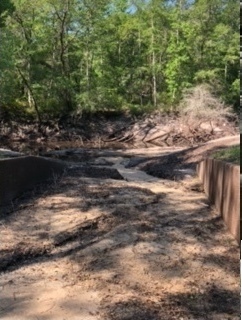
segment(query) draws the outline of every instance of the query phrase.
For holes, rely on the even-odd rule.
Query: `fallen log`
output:
[[[155,135],[154,135],[148,139],[142,140],[145,142],[151,142],[159,138],[164,138],[161,140],[165,140],[169,135],[169,133],[165,132],[167,133],[162,132],[164,133],[158,133]]]

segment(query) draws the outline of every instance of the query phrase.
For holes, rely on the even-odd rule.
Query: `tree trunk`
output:
[[[65,83],[69,83],[70,77],[70,70],[68,56],[68,44],[66,40],[67,32],[68,15],[69,13],[70,7],[70,3],[71,2],[67,1],[65,7],[64,7],[62,12],[60,12],[56,11],[56,14],[60,22],[59,31],[60,54],[59,58],[61,65],[61,70],[63,77],[63,79],[67,82]],[[72,95],[70,90],[67,86],[62,90],[61,95],[63,98],[64,102],[67,112],[72,110]]]
[[[154,44],[155,40],[154,35],[154,23],[153,16],[151,20],[152,34],[151,38],[152,54],[152,79],[153,93],[152,91],[153,99],[153,104],[155,108],[157,105],[157,85],[156,72],[155,67],[156,69],[156,58],[154,48]]]
[[[38,106],[37,102],[34,95],[30,84],[24,75],[19,68],[17,68],[20,75],[27,90],[27,91],[29,106],[34,108],[39,126],[40,127],[41,127],[42,121]]]

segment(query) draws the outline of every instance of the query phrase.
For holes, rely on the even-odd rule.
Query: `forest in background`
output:
[[[1,36],[0,57],[0,117],[5,118],[27,115],[36,117],[40,123],[42,119],[70,115],[76,115],[84,112],[129,111],[133,113],[139,113],[156,110],[165,111],[175,111],[185,90],[205,83],[209,85],[213,93],[235,109],[239,110],[239,45],[240,11],[238,0],[150,0],[37,0],[5,0],[0,2],[0,32]]]

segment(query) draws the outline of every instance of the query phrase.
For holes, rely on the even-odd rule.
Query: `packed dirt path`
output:
[[[181,181],[163,180],[149,175],[135,167],[128,167],[127,163],[134,160],[132,151],[121,154],[104,153],[100,151],[100,157],[91,160],[104,168],[108,166],[118,169],[124,179],[120,180],[83,177],[77,167],[68,172],[53,184],[18,207],[10,214],[1,216],[0,225],[1,240],[0,287],[0,319],[9,320],[163,320],[209,319],[213,320],[240,319],[239,247],[227,231],[219,217],[209,205],[198,180],[193,176]],[[145,154],[135,151],[135,157]],[[155,157],[155,150],[149,154]]]

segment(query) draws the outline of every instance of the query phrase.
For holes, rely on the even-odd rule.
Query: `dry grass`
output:
[[[208,122],[216,120],[217,121],[221,120],[224,121],[227,117],[232,115],[232,108],[226,105],[217,97],[212,94],[211,89],[208,85],[199,85],[194,88],[187,90],[181,103],[179,107],[181,115],[185,122]]]

